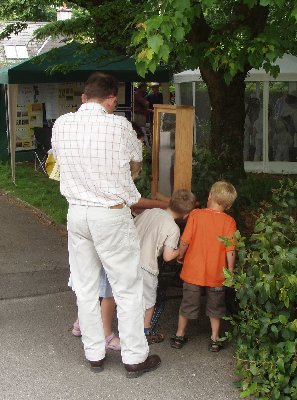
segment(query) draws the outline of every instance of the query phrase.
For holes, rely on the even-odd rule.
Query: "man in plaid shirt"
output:
[[[132,180],[129,161],[142,162],[141,142],[137,138],[129,121],[126,118],[112,114],[117,104],[118,84],[112,76],[100,73],[93,73],[87,81],[82,99],[82,105],[77,112],[65,114],[57,119],[53,127],[52,140],[53,153],[60,166],[60,190],[69,203],[67,222],[69,259],[73,284],[77,298],[77,304],[83,343],[86,357],[93,371],[102,371],[105,358],[105,341],[98,297],[100,271],[103,262],[117,305],[118,325],[121,342],[121,355],[129,378],[137,377],[157,367],[161,361],[157,355],[148,355],[148,346],[144,333],[143,304],[143,288],[139,265],[139,242],[129,207],[139,201],[140,195]]]

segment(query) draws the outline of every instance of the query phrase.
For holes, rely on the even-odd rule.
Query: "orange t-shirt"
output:
[[[218,236],[233,238],[236,228],[235,220],[230,216],[225,213],[206,208],[194,210],[190,214],[183,234],[180,240],[189,245],[186,253],[180,277],[184,281],[188,283],[203,286],[217,287],[223,285],[224,279],[223,269],[227,266],[226,253],[234,249],[234,243],[230,246],[226,247],[224,243],[219,241]]]

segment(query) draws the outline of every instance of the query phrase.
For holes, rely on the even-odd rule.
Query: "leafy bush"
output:
[[[136,186],[138,190],[142,197],[150,197],[151,193],[151,181],[152,177],[151,172],[151,150],[146,147],[144,147],[143,152],[143,156],[142,169],[140,175],[136,178],[135,183]]]
[[[192,190],[199,200],[202,207],[206,206],[209,191],[212,184],[218,180],[226,180],[232,183],[235,187],[238,193],[238,197],[230,212],[236,220],[240,231],[249,234],[253,228],[255,220],[259,213],[259,208],[262,201],[270,201],[272,196],[272,189],[278,188],[283,175],[274,175],[261,173],[247,173],[245,179],[235,179],[231,172],[224,172],[223,167],[223,161],[225,157],[222,154],[222,158],[215,158],[207,147],[198,146],[194,149],[193,156],[193,167]]]
[[[279,189],[273,190],[272,204],[267,204],[256,222],[254,232],[249,241],[238,234],[238,246],[239,250],[237,271],[234,275],[226,271],[226,285],[235,288],[236,294],[240,309],[238,314],[230,318],[233,329],[227,336],[234,339],[236,348],[237,373],[240,378],[241,398],[251,396],[264,400],[272,399],[291,400],[297,400],[297,274],[297,232],[296,215],[297,183],[290,180],[285,180]]]
[[[202,206],[206,205],[209,190],[212,184],[216,181],[221,179],[230,180],[231,176],[220,174],[222,162],[220,158],[215,158],[207,147],[201,147],[195,146],[193,154],[193,161],[192,184],[192,190],[199,200]]]

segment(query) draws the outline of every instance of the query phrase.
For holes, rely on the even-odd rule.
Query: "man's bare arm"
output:
[[[145,209],[158,208],[165,209],[168,207],[168,203],[167,202],[153,199],[145,198],[141,197],[137,203],[132,206],[133,209]]]
[[[142,167],[142,162],[135,161],[131,160],[130,163],[130,170],[133,181],[137,178],[141,171]]]

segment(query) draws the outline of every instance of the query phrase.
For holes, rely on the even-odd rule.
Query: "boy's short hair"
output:
[[[181,216],[185,215],[192,211],[195,207],[196,203],[196,199],[195,195],[191,192],[187,190],[183,189],[179,189],[174,192],[171,197],[168,205],[171,210]]]
[[[96,73],[91,74],[87,80],[84,89],[84,93],[87,99],[97,98],[102,100],[107,98],[111,96],[117,96],[118,92],[118,81],[111,75],[99,72],[94,72]]]
[[[211,186],[210,193],[212,195],[212,199],[218,204],[226,209],[231,207],[237,197],[237,193],[235,188],[231,183],[224,181],[219,181],[215,183]]]

